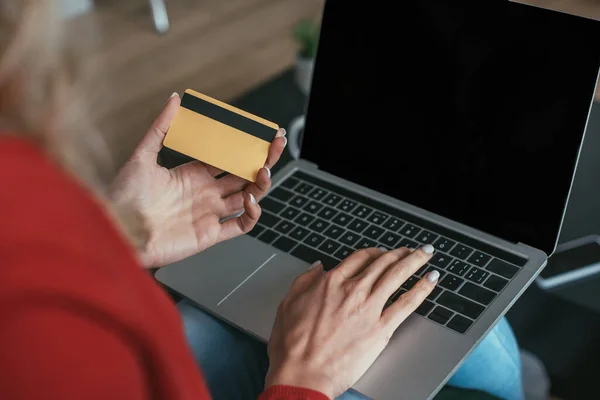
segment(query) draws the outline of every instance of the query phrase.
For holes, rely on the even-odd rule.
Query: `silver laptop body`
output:
[[[443,273],[436,295],[420,313],[414,313],[398,330],[383,353],[353,389],[373,399],[431,399],[444,385],[465,359],[533,281],[546,264],[548,255],[554,251],[575,170],[597,78],[600,59],[594,37],[580,45],[593,54],[579,61],[580,83],[572,107],[579,107],[570,119],[577,122],[568,134],[577,136],[577,142],[559,151],[570,152],[571,162],[562,178],[561,203],[545,210],[557,222],[553,227],[554,243],[543,249],[495,235],[401,199],[371,188],[363,178],[363,185],[330,172],[334,167],[323,168],[312,160],[300,159],[289,163],[273,176],[273,188],[261,202],[264,216],[252,233],[217,245],[199,254],[160,269],[155,276],[161,283],[211,313],[262,341],[268,341],[277,308],[296,276],[304,272],[311,261],[324,258],[330,262],[339,261],[346,251],[375,243],[379,246],[397,247],[409,243],[433,243],[440,258],[430,265]],[[389,6],[344,0],[329,0],[325,5],[319,50],[308,112],[303,151],[314,157],[318,146],[327,146],[322,136],[331,131],[320,112],[328,92],[334,90],[327,52],[331,50],[335,32],[345,28],[341,18],[353,18],[363,6],[381,8],[361,17],[362,24],[369,16],[389,14]],[[598,32],[598,25],[592,21],[518,4],[496,2],[497,11],[484,10],[478,2],[458,0],[446,2],[423,0],[420,6],[405,6],[409,16],[448,15],[448,10],[455,10],[467,20],[479,13],[482,20],[503,11],[512,18],[514,6],[520,22],[505,23],[515,29],[533,20],[538,30],[547,28],[542,24],[547,18],[557,30],[580,29],[570,40],[581,39],[585,32]],[[337,153],[331,149],[330,157],[349,167],[352,156],[360,163],[363,145],[356,143],[342,146]],[[419,176],[418,169],[406,175],[406,170],[387,172],[389,182],[410,186]],[[364,227],[353,230],[344,219],[338,224],[335,215],[324,213],[327,208],[346,214]],[[538,192],[535,197],[542,205],[546,193]],[[490,214],[503,211],[497,208],[489,208]],[[433,14],[427,6],[440,8]],[[301,220],[303,213],[313,217]],[[414,280],[427,272],[424,268]],[[379,35],[369,34],[371,41]],[[410,143],[408,138],[397,144]],[[555,51],[564,51],[558,44]],[[437,101],[433,92],[430,101]],[[567,76],[555,76],[559,81]],[[540,42],[540,46],[554,46]]]

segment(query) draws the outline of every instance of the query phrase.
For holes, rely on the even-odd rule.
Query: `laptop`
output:
[[[358,248],[433,245],[436,250],[430,262],[402,285],[397,294],[409,289],[432,268],[443,274],[434,292],[399,328],[386,349],[353,389],[372,399],[432,399],[470,353],[540,273],[556,247],[596,87],[600,64],[600,22],[513,2],[490,0],[423,0],[408,2],[368,2],[356,0],[327,0],[324,5],[319,45],[307,109],[301,157],[281,167],[267,196],[260,201],[263,213],[256,227],[247,235],[219,244],[199,254],[160,269],[155,276],[160,282],[209,312],[265,342],[269,339],[277,308],[296,276],[306,271],[308,264],[320,259],[329,270]]]

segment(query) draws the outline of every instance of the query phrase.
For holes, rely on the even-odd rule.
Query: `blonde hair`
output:
[[[136,245],[142,245],[146,236],[138,214],[126,205],[114,206],[108,200],[110,183],[117,174],[104,135],[98,130],[87,109],[89,103],[84,94],[90,92],[85,76],[79,66],[75,52],[67,47],[63,38],[63,25],[60,13],[60,3],[54,0],[1,0],[0,5],[0,131],[32,140],[48,153],[52,159],[97,195],[107,207],[108,211]]]

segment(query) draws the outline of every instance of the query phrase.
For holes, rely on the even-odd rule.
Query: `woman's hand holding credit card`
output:
[[[188,89],[181,99],[180,107],[171,124],[164,141],[164,146],[173,150],[255,183],[259,171],[266,163],[271,143],[275,138],[279,129],[278,125],[198,92]]]
[[[117,203],[128,203],[141,212],[149,233],[149,240],[140,251],[142,261],[146,267],[161,267],[197,253],[218,243],[246,233],[253,229],[261,214],[261,208],[258,202],[271,187],[271,169],[279,159],[286,145],[285,131],[274,124],[192,91],[188,91],[182,98],[174,93],[114,182],[111,192],[111,199]],[[170,169],[161,166],[156,162],[163,145],[197,159]],[[201,110],[211,118],[189,109]],[[220,177],[225,170],[231,174]]]

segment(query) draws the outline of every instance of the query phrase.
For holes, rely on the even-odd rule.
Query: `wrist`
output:
[[[330,379],[322,374],[314,373],[309,372],[309,369],[303,367],[302,363],[298,363],[292,367],[287,367],[269,368],[265,383],[265,390],[275,386],[288,386],[312,390],[323,394],[330,399],[334,399],[334,389]]]

